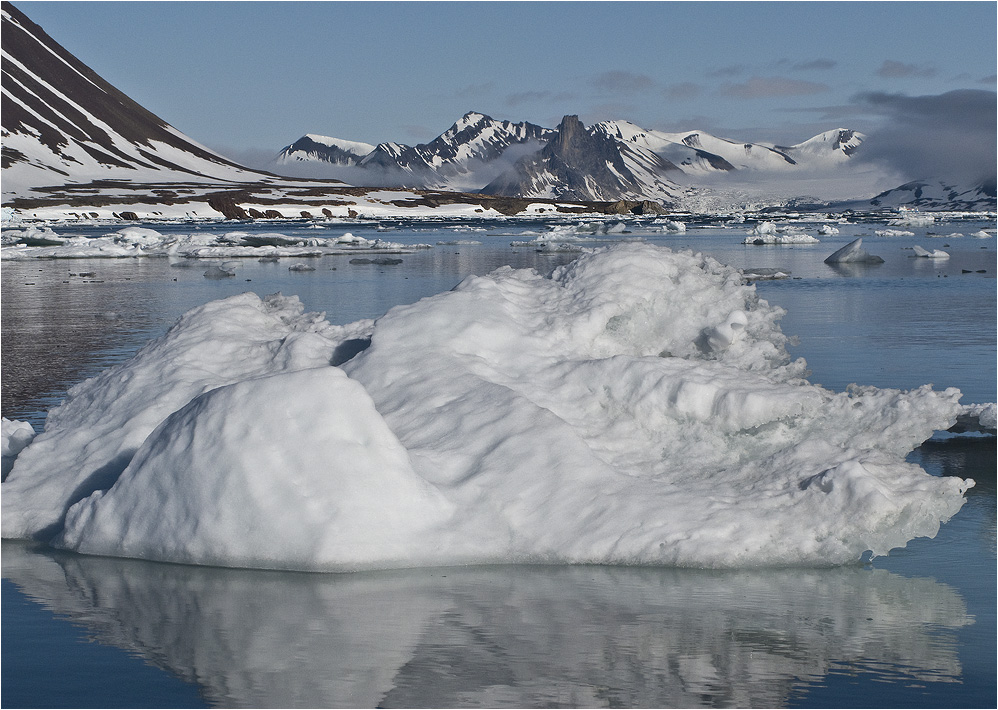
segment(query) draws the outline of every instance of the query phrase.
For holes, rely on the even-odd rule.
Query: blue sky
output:
[[[18,2],[14,3],[56,40],[117,87],[197,141],[237,158],[274,153],[307,132],[372,143],[391,140],[412,144],[432,139],[470,109],[501,119],[526,120],[553,128],[565,114],[577,114],[587,125],[603,119],[626,119],[650,129],[677,130],[700,129],[736,139],[792,143],[839,126],[870,132],[911,116],[916,101],[948,96],[983,98],[985,110],[996,84],[996,2],[395,2]],[[950,116],[945,100],[926,122]],[[953,104],[953,112],[982,106],[980,100]]]

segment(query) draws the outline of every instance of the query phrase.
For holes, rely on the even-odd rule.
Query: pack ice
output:
[[[931,536],[961,507],[972,480],[932,476],[903,460],[907,452],[965,412],[958,389],[902,391],[855,386],[838,394],[807,382],[804,361],[791,361],[778,322],[784,312],[761,299],[738,271],[708,257],[640,244],[624,244],[587,253],[547,275],[505,267],[485,276],[468,278],[451,291],[392,309],[380,319],[336,327],[292,297],[245,294],[197,307],[131,359],[75,387],[17,458],[3,489],[3,536],[41,539],[78,552],[201,564],[324,571],[477,563],[590,563],[730,567],[841,564],[904,545],[915,536]]]

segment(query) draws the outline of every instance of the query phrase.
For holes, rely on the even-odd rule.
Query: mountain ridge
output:
[[[861,146],[865,135],[847,127],[828,130],[798,144],[787,146],[735,141],[698,130],[674,133],[648,130],[624,120],[601,121],[586,129],[577,119],[552,130],[524,122],[498,121],[478,111],[470,111],[433,141],[415,146],[386,141],[358,160],[354,154],[345,159],[337,148],[330,148],[328,155],[307,149],[309,135],[284,148],[270,167],[275,173],[293,161],[296,175],[320,175],[323,168],[356,167],[348,173],[327,172],[331,175],[348,175],[353,182],[390,184],[416,188],[457,189],[519,197],[547,197],[557,199],[654,199],[671,205],[700,186],[701,179],[722,176],[833,169],[848,162]],[[568,124],[576,141],[587,131],[590,150],[575,150],[570,162],[556,157],[549,148]],[[490,142],[485,150],[475,143],[486,128],[504,135],[504,140]],[[509,127],[530,127],[530,134],[514,134]],[[342,144],[350,141],[328,138],[329,143]],[[541,165],[554,166],[554,172],[544,170]],[[312,163],[315,173],[301,166]],[[584,180],[580,175],[588,171],[592,173]]]

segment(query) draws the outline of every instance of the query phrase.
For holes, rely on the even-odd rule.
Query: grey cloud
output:
[[[495,88],[495,83],[491,81],[478,84],[471,84],[459,89],[455,92],[455,96],[459,98],[475,98],[491,93]]]
[[[711,78],[723,78],[732,77],[740,75],[745,71],[745,67],[742,65],[733,65],[720,68],[710,71],[705,75]]]
[[[829,70],[837,66],[837,62],[835,60],[822,58],[818,58],[810,61],[794,64],[792,69],[801,71],[820,70]]]
[[[574,94],[567,92],[555,92],[547,90],[535,90],[529,91],[518,92],[507,95],[505,102],[508,106],[513,107],[532,102],[551,101],[566,101],[574,99]]]
[[[998,116],[998,94],[993,91],[962,89],[935,95],[913,96],[880,92],[867,92],[856,95],[853,100],[862,107],[879,115],[884,120],[881,128],[871,131],[860,153],[863,159],[886,164],[900,171],[910,179],[941,178],[967,183],[995,179],[998,144],[995,127]]]
[[[995,84],[998,80],[998,75],[992,74],[979,79],[978,83],[985,84]]]
[[[761,77],[755,76],[745,82],[737,84],[728,83],[720,88],[720,94],[736,98],[748,99],[817,94],[828,91],[830,87],[826,84],[783,77]]]
[[[433,130],[425,126],[413,124],[406,124],[402,126],[405,135],[409,138],[419,140],[430,139],[436,135]]]
[[[248,168],[260,170],[273,170],[271,164],[285,146],[271,150],[254,148],[235,148],[227,146],[212,145],[208,147],[236,163]],[[298,139],[293,137],[292,141]]]
[[[602,91],[627,94],[648,91],[656,86],[656,82],[646,75],[620,70],[615,70],[602,73],[592,79],[592,85]]]
[[[886,78],[926,78],[934,76],[937,72],[934,68],[903,63],[893,60],[885,60],[881,66],[876,72],[877,75]]]
[[[663,92],[666,98],[673,100],[684,100],[698,97],[702,93],[702,89],[699,85],[689,82],[681,82],[683,83],[672,84],[666,87]]]

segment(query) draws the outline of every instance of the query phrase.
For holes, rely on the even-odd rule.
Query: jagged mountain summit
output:
[[[299,175],[321,176],[330,167],[359,167],[363,170],[349,172],[350,181],[360,184],[372,184],[422,188],[460,190],[477,189],[496,176],[518,156],[538,150],[555,135],[555,131],[527,122],[499,121],[479,112],[469,112],[431,142],[414,146],[393,142],[385,142],[375,146],[368,144],[315,135],[307,135],[283,149],[275,160],[272,168],[277,172],[292,172]]]

